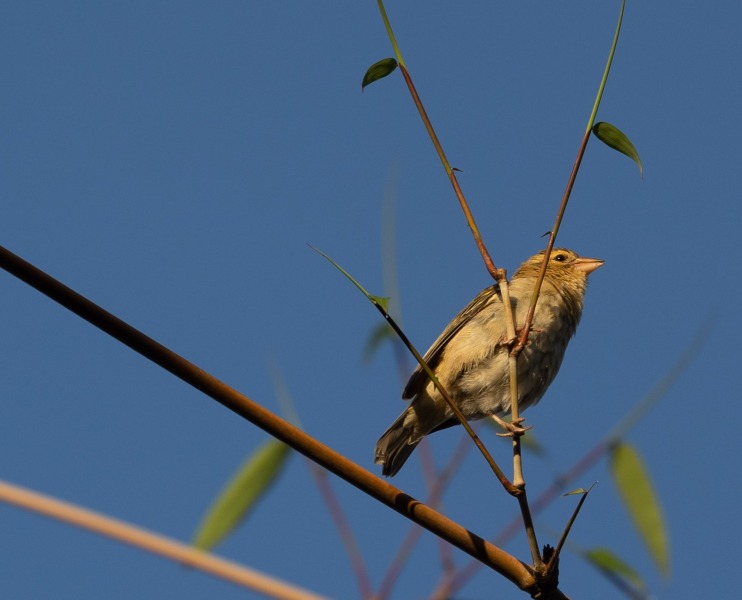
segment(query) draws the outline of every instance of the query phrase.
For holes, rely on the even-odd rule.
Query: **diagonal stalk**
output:
[[[307,591],[234,562],[196,548],[191,545],[181,542],[96,512],[5,482],[0,480],[0,501],[46,516],[118,541],[148,552],[153,553],[247,588],[267,597],[282,600],[329,600],[324,596]]]
[[[625,8],[625,0],[622,0],[619,16],[609,54],[587,125],[580,144],[554,224],[552,228],[544,255],[544,258],[523,328],[518,342],[513,351],[517,354],[521,352],[527,341],[540,291],[550,257],[550,253],[554,246],[556,239],[586,148],[590,135],[605,88],[612,64],[620,34]]]
[[[0,267],[100,329],[104,332],[270,434],[365,493],[495,570],[521,589],[535,593],[537,586],[532,570],[514,557],[354,463],[193,364],[11,252],[0,246]]]
[[[610,451],[612,447],[630,431],[648,411],[660,401],[688,368],[706,341],[712,329],[713,319],[709,318],[699,329],[681,355],[668,371],[648,392],[621,420],[616,426],[612,429],[570,468],[554,477],[552,483],[537,496],[532,506],[533,514],[540,514],[567,486],[585,473]],[[456,576],[442,585],[447,595],[454,595],[479,569],[477,562],[471,562],[458,572]],[[520,521],[514,517],[493,540],[495,544],[503,546],[516,534],[520,526]]]
[[[388,299],[375,296],[371,294],[343,268],[339,265],[328,255],[310,245],[311,248],[327,260],[336,268],[374,305],[394,331],[399,338],[413,356],[440,393],[451,410],[469,435],[488,463],[500,482],[509,494],[516,496],[522,491],[513,485],[504,474],[468,422],[466,418],[440,382],[435,374],[387,310]]]
[[[502,279],[503,275],[496,267],[485,245],[471,211],[460,187],[454,170],[450,164],[424,107],[410,76],[395,37],[382,0],[376,0],[386,29],[391,42],[401,72],[425,127],[449,179],[463,211],[477,246],[481,254],[488,272],[499,283]]]
[[[505,271],[497,268],[485,245],[476,222],[460,187],[454,170],[450,164],[414,85],[395,37],[382,0],[376,0],[401,71],[416,107],[450,181],[486,267],[491,276],[497,281],[507,294],[507,280]],[[522,461],[519,436],[513,435],[514,469],[514,480],[518,482],[514,489],[520,490],[516,495],[512,490],[508,492],[517,497],[521,511],[531,554],[536,567],[540,566],[542,562],[533,524],[525,493],[525,484],[522,473]],[[518,414],[518,406],[517,359],[520,351],[519,344],[510,351],[509,370],[511,389],[511,404],[514,420]],[[513,330],[511,339],[515,339],[515,319],[509,299],[504,305],[508,328]],[[458,411],[435,381],[432,371],[421,362],[426,371],[458,416]],[[503,485],[508,489],[503,480],[504,475],[500,476],[498,467],[495,472]],[[469,435],[477,442],[472,430]],[[469,432],[468,423],[462,422]]]

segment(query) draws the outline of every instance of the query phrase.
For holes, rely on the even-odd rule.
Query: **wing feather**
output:
[[[486,306],[494,301],[501,301],[499,285],[495,284],[482,290],[450,323],[428,350],[424,356],[425,361],[434,372],[439,363],[445,348],[450,340]],[[403,392],[403,399],[412,399],[417,395],[428,385],[429,377],[419,364],[413,372]]]

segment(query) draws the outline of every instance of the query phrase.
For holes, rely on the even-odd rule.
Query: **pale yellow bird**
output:
[[[449,324],[423,357],[468,421],[496,415],[502,415],[510,411],[508,353],[504,305],[498,286],[494,285],[485,289]],[[554,379],[561,365],[568,342],[574,334],[581,317],[588,275],[603,265],[604,260],[579,257],[574,251],[554,248],[551,252],[527,344],[518,359],[518,391],[520,412],[538,402]],[[404,390],[403,397],[413,402],[377,441],[375,462],[382,465],[382,474],[389,477],[396,474],[425,435],[460,423],[422,368],[418,364]],[[542,252],[526,260],[514,274],[509,284],[509,291],[518,329],[524,323],[544,256]]]

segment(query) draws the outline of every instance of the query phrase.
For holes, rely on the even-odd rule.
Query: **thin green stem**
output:
[[[391,42],[398,64],[402,67],[406,66],[395,37],[382,0],[377,0],[377,4],[381,14],[386,30]]]
[[[608,78],[617,46],[618,41],[620,34],[625,8],[625,0],[622,0],[619,17],[613,39],[608,58],[595,100],[586,129],[586,131],[590,131],[593,127],[598,110]]]
[[[533,320],[538,299],[548,264],[551,252],[554,246],[557,234],[564,216],[566,209],[586,147],[591,131],[587,131],[583,136],[560,206],[544,253],[544,259],[541,266],[539,274],[530,303],[529,308],[518,342],[513,351],[517,356],[526,344]]]
[[[583,135],[554,224],[552,228],[544,255],[544,259],[542,264],[526,318],[519,340],[513,351],[517,354],[521,352],[527,341],[539,295],[550,257],[550,253],[554,246],[556,239],[586,148],[608,78],[617,46],[625,8],[625,0],[622,0],[618,21],[604,71],[588,122],[587,127]]]

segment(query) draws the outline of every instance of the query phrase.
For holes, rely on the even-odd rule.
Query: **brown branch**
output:
[[[449,162],[410,76],[404,64],[400,62],[400,69],[420,116],[450,180],[478,248],[488,271],[493,278],[499,282],[504,278],[504,273],[497,269],[494,262],[485,245],[471,211],[460,187],[454,170]]]
[[[271,598],[283,600],[327,600],[327,598],[279,580],[178,541],[90,510],[37,493],[0,480],[0,501],[85,529],[178,562],[255,591]]]
[[[528,593],[535,594],[538,590],[532,569],[524,563],[359,466],[256,403],[206,372],[126,323],[6,249],[0,246],[0,266],[13,275],[150,360],[288,445],[380,502],[411,520],[485,564]]]

